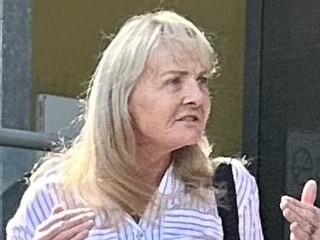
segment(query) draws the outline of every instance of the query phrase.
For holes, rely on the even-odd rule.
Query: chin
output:
[[[201,133],[197,132],[188,132],[184,131],[186,132],[179,132],[179,134],[175,134],[175,136],[171,136],[171,137],[166,139],[162,139],[162,143],[166,145],[167,148],[171,150],[175,150],[183,147],[193,145],[198,143],[201,142],[202,138],[202,131]]]
[[[183,146],[186,146],[196,144],[200,142],[201,140],[202,135],[199,135],[195,136],[190,136],[189,138],[185,138],[183,142],[184,142]]]

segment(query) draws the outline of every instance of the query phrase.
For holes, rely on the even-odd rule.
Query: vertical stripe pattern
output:
[[[89,232],[88,240],[116,240],[120,239],[153,240],[164,240],[177,239],[183,240],[200,239],[223,240],[223,230],[221,224],[221,220],[218,214],[214,194],[210,189],[212,200],[209,204],[193,198],[185,192],[182,182],[174,176],[171,166],[164,176],[155,195],[154,201],[149,203],[144,215],[140,220],[138,224],[129,216],[125,217],[125,221],[119,228],[105,228],[101,227],[102,217],[99,213],[96,218],[96,226]],[[83,207],[76,199],[74,195],[62,190],[58,181],[58,176],[52,175],[35,183],[28,188],[21,201],[19,208],[14,216],[9,222],[7,226],[7,240],[31,240],[35,232],[36,227],[42,222],[49,217],[52,208],[57,204],[62,204],[70,208]],[[261,225],[259,214],[259,202],[257,186],[255,180],[248,172],[240,161],[232,159],[226,159],[232,166],[235,183],[236,187],[239,216],[239,229],[241,240],[263,240]]]

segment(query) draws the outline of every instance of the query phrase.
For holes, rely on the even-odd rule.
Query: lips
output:
[[[199,117],[195,115],[188,115],[184,116],[182,118],[178,119],[178,121],[182,121],[191,122],[199,121]]]

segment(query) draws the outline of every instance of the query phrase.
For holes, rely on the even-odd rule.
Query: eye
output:
[[[209,81],[209,78],[204,76],[199,76],[197,79],[198,84],[201,86],[207,86]]]
[[[176,85],[180,85],[182,81],[180,77],[178,76],[176,77],[174,77],[174,78],[170,80],[170,84]]]
[[[180,75],[176,75],[172,76],[166,80],[164,86],[165,86],[171,89],[172,90],[177,91],[181,89],[183,84],[183,77]]]

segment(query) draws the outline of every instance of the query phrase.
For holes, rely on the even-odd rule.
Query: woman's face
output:
[[[199,56],[197,52],[190,51],[190,52],[181,51],[173,48],[168,50],[164,45],[160,45],[153,53],[149,59],[143,72],[138,81],[134,91],[130,98],[129,103],[130,112],[133,119],[137,143],[142,146],[151,144],[160,150],[171,151],[189,145],[196,143],[201,139],[210,110],[210,99],[207,85],[206,70],[206,65]],[[174,55],[171,51],[175,51]]]

